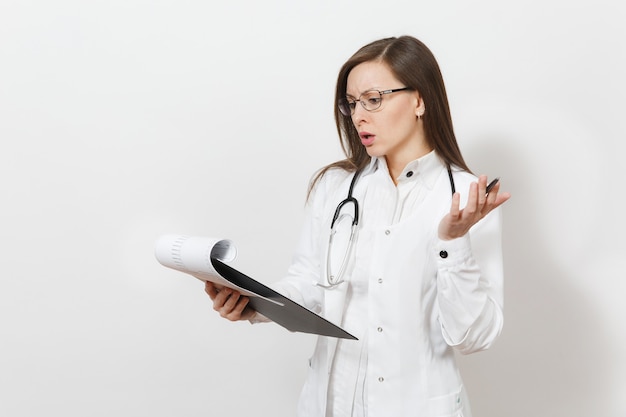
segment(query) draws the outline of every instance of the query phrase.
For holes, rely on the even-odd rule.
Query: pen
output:
[[[486,188],[486,195],[490,194],[489,193],[493,188],[499,180],[499,177],[497,177],[488,184]]]

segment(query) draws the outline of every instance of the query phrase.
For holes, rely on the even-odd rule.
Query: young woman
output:
[[[498,182],[488,188],[486,176],[475,177],[464,162],[455,138],[443,80],[436,60],[426,45],[411,36],[378,40],[361,48],[342,66],[337,80],[335,121],[346,158],[322,169],[311,182],[304,230],[287,275],[273,287],[354,334],[359,341],[319,337],[299,404],[298,416],[441,417],[470,416],[470,410],[453,351],[465,354],[487,349],[502,331],[503,314],[500,205],[511,196],[500,192]],[[247,306],[248,299],[229,289],[221,290],[207,282],[206,289],[220,315],[231,320],[264,321]]]

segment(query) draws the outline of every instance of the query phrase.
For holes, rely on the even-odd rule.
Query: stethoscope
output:
[[[317,283],[318,286],[328,289],[334,288],[346,281],[343,279],[348,263],[349,257],[353,247],[355,234],[359,223],[359,207],[358,200],[352,195],[356,183],[362,171],[363,170],[357,170],[352,178],[347,197],[338,204],[335,211],[331,222],[329,240],[326,258],[326,278],[328,285]],[[331,270],[331,258],[333,237],[336,233],[335,224],[342,216],[348,216],[348,214],[341,214],[343,207],[351,204],[353,208],[353,213],[348,244],[345,252],[337,275],[334,275]],[[451,169],[448,163],[447,168],[452,196],[455,192],[455,184]]]

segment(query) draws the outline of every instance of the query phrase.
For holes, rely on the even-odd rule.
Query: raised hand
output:
[[[468,198],[466,206],[460,210],[460,195],[457,191],[453,196],[450,211],[440,222],[438,230],[439,238],[443,240],[449,240],[461,237],[467,233],[473,225],[486,216],[488,213],[508,200],[512,196],[507,192],[499,193],[500,185],[499,181],[495,184],[491,190],[487,194],[487,176],[481,175],[477,182],[473,182],[470,186]]]

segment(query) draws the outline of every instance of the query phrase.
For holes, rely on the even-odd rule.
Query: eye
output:
[[[379,107],[381,102],[381,98],[380,94],[376,91],[372,91],[370,92],[364,93],[361,99],[367,109],[375,109]]]
[[[381,99],[381,97],[379,96],[371,96],[366,98],[366,102],[370,105],[377,105],[380,103]]]

